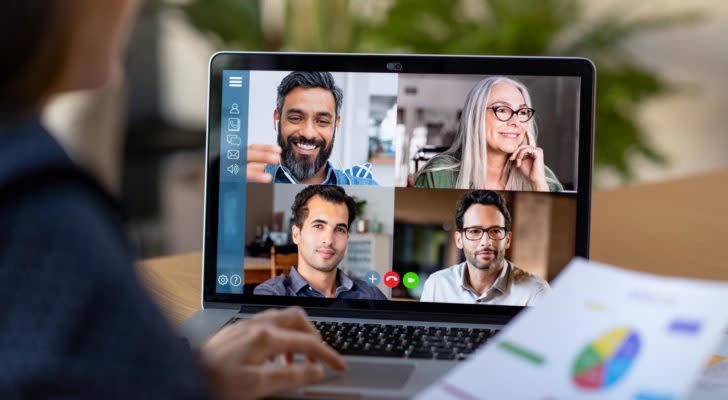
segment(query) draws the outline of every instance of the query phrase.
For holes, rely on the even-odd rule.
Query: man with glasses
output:
[[[457,204],[455,220],[456,230],[454,237],[457,247],[463,250],[466,261],[434,273],[426,280],[420,301],[479,304],[510,305],[524,306],[536,304],[550,289],[548,283],[541,279],[518,268],[511,262],[505,259],[505,252],[510,247],[512,239],[511,225],[512,220],[503,198],[496,192],[488,190],[473,190],[465,193]]]

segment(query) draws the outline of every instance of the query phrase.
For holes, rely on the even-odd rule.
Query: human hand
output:
[[[281,156],[282,148],[276,145],[252,144],[247,147],[247,158],[246,177],[249,182],[256,182],[267,183],[271,182],[273,177],[268,173],[264,172],[265,164],[277,164],[281,162]]]
[[[341,356],[322,342],[319,334],[302,309],[293,307],[282,310],[269,310],[259,314],[251,319],[235,323],[224,328],[208,340],[200,349],[200,360],[212,387],[221,399],[253,399],[318,381],[323,377],[323,366],[317,362],[323,362],[338,370],[346,370],[346,364]],[[307,356],[305,362],[293,363],[293,356],[297,353]],[[282,363],[272,366],[263,363],[273,360],[282,355]]]
[[[545,173],[544,153],[542,148],[528,145],[521,145],[510,156],[509,160],[515,162],[517,167],[525,177],[526,175],[536,191],[550,191],[546,180]]]

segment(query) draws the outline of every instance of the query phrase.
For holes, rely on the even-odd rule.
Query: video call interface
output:
[[[536,305],[550,290],[549,284],[575,254],[576,202],[580,78],[562,76],[458,75],[430,74],[224,70],[220,133],[220,179],[216,293],[253,295],[523,306]]]

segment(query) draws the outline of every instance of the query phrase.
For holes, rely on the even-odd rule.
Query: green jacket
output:
[[[428,171],[418,175],[414,183],[414,187],[427,188],[455,188],[458,175],[458,169],[443,169],[445,170]],[[551,192],[559,192],[564,190],[563,186],[550,168],[545,165],[545,170],[546,180]],[[453,157],[446,155],[437,155],[425,165],[429,168],[437,168],[449,165],[451,161],[456,161]]]

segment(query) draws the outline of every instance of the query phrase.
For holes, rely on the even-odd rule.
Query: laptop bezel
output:
[[[590,60],[583,58],[422,55],[234,52],[219,52],[210,57],[208,100],[203,247],[202,308],[233,308],[248,306],[255,309],[268,307],[301,306],[310,312],[318,310],[330,315],[341,313],[348,316],[391,318],[403,318],[436,321],[466,321],[488,323],[505,322],[517,314],[523,307],[412,302],[307,298],[288,296],[259,296],[248,294],[228,294],[216,293],[218,226],[220,124],[221,104],[223,86],[222,75],[224,70],[305,70],[312,71],[440,74],[472,74],[485,75],[572,76],[581,78],[579,101],[579,117],[576,206],[575,256],[589,258],[591,183],[594,131],[595,67]]]

